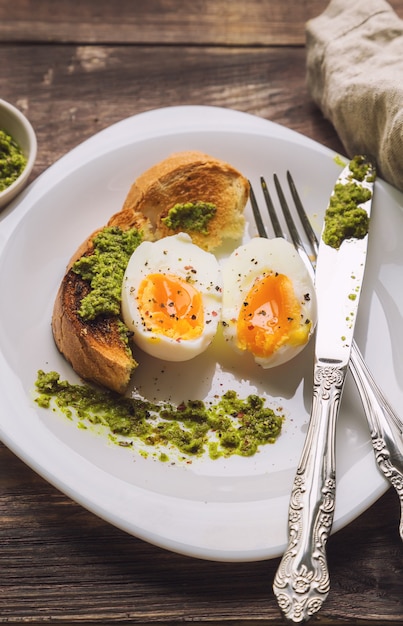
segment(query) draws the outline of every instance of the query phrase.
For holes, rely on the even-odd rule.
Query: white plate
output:
[[[77,378],[55,348],[49,327],[55,295],[69,257],[86,236],[120,207],[135,176],[173,151],[197,148],[233,163],[258,187],[259,175],[277,172],[283,180],[287,168],[292,172],[308,212],[319,228],[328,198],[341,167],[333,152],[283,127],[243,113],[208,107],[175,107],[145,113],[120,122],[88,140],[52,166],[0,217],[0,290],[1,296],[0,375],[1,440],[41,476],[85,507],[111,523],[140,538],[176,552],[212,560],[249,561],[279,556],[285,547],[287,510],[291,485],[305,435],[310,403],[312,352],[310,347],[289,365],[266,372],[211,350],[190,365],[171,364],[162,375],[152,358],[142,362],[135,379],[144,393],[182,401],[185,388],[190,398],[202,398],[216,389],[237,388],[244,396],[251,391],[267,395],[271,404],[283,406],[287,417],[281,439],[252,458],[200,459],[188,465],[162,463],[111,444],[106,437],[79,429],[67,419],[37,407],[31,399],[37,369],[55,369],[72,382]],[[371,232],[370,251],[356,337],[377,379],[396,408],[403,408],[402,334],[403,294],[400,285],[403,258],[400,237],[403,230],[402,195],[378,180]],[[355,388],[349,376],[343,398],[337,436],[337,495],[334,530],[341,528],[370,506],[388,487],[375,464],[367,426]],[[247,238],[254,232],[253,221],[248,210]]]

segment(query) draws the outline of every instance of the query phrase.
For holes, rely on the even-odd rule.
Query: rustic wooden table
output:
[[[0,96],[25,111],[37,133],[39,150],[32,180],[61,156],[93,134],[122,119],[147,110],[179,104],[217,105],[251,113],[292,128],[342,153],[343,149],[333,129],[311,102],[305,84],[304,27],[306,20],[324,11],[327,0],[231,0],[121,0],[113,3],[108,0],[12,0],[0,0]],[[44,481],[0,443],[0,623],[110,624],[197,623],[245,625],[281,623],[282,619],[271,590],[278,559],[255,563],[236,564],[201,561],[171,553],[128,535],[91,514]],[[335,534],[327,544],[332,586],[328,600],[312,624],[403,624],[403,549],[397,530],[399,509],[396,495],[390,489],[379,501],[347,527]],[[403,19],[403,0],[391,0],[391,4]]]

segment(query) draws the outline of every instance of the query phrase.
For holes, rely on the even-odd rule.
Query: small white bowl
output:
[[[35,162],[37,151],[37,142],[35,133],[30,123],[24,115],[15,107],[4,100],[0,99],[0,129],[8,133],[19,145],[23,153],[27,160],[26,166],[18,178],[8,187],[4,190],[0,192],[0,209],[4,207],[20,193],[27,183],[30,174]]]

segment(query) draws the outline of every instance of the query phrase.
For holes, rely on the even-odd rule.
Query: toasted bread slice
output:
[[[93,239],[100,230],[97,230],[79,247],[69,262],[66,273],[60,285],[54,305],[52,320],[52,329],[55,342],[59,350],[70,363],[77,374],[84,379],[106,387],[121,394],[126,392],[132,374],[137,366],[137,361],[132,356],[130,347],[122,334],[122,324],[119,316],[100,316],[91,321],[84,321],[78,313],[82,299],[90,292],[90,285],[72,270],[73,263],[84,255],[92,254],[93,248]],[[118,225],[123,231],[132,228],[142,230],[144,226],[144,220],[139,218],[128,220],[126,215]]]
[[[89,284],[74,272],[69,270],[61,283],[55,303],[52,320],[52,328],[55,341],[59,349],[70,363],[75,371],[83,378],[122,394],[126,391],[132,374],[137,364],[122,337],[120,322],[118,316],[107,316],[99,317],[92,321],[83,321],[77,313],[82,299],[89,291]]]
[[[124,202],[123,210],[128,215],[138,213],[142,214],[148,222],[148,229],[156,239],[182,232],[187,232],[194,243],[209,251],[216,249],[226,239],[237,239],[242,236],[245,222],[243,213],[249,194],[249,184],[246,178],[228,163],[197,151],[189,151],[174,154],[147,170],[135,180]],[[176,227],[168,226],[165,219],[175,205],[209,203],[215,207],[215,213],[208,222],[205,232],[182,225]]]
[[[249,194],[249,185],[247,180],[229,164],[199,152],[183,152],[171,156],[142,174],[133,184],[121,210],[111,217],[107,226],[117,226],[122,230],[135,228],[143,232],[143,239],[153,240],[182,231],[188,233],[196,244],[207,250],[217,248],[225,238],[237,239],[242,235],[244,227],[243,210]],[[93,252],[93,240],[99,230],[91,234],[76,251],[69,263],[64,277],[59,288],[53,310],[52,329],[56,345],[75,370],[83,379],[94,382],[122,394],[126,391],[132,374],[137,364],[123,335],[120,316],[100,316],[91,321],[85,321],[79,316],[80,303],[90,289],[90,285],[72,270],[73,262]],[[212,203],[216,209],[208,224],[208,232],[203,233],[181,227],[174,229],[168,227],[163,220],[175,204]]]

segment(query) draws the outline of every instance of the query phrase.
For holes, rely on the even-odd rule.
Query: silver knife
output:
[[[335,505],[336,472],[335,463],[335,428],[350,355],[365,266],[368,238],[368,229],[374,186],[375,170],[371,162],[360,156],[354,158],[339,176],[326,211],[317,260],[315,282],[318,305],[318,318],[315,345],[314,380],[312,407],[308,429],[291,494],[288,517],[288,545],[276,573],[273,589],[279,605],[287,619],[296,623],[306,621],[320,609],[329,592],[330,584],[326,553],[326,543],[332,527]],[[337,219],[341,211],[356,211],[350,214],[352,227],[340,234]],[[354,230],[361,217],[361,226]]]

